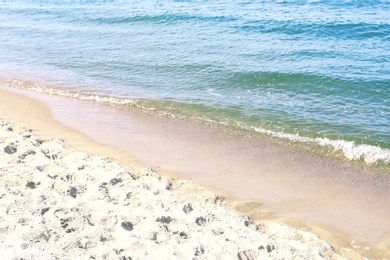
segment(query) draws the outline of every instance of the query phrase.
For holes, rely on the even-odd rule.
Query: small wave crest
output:
[[[350,160],[363,161],[368,164],[390,164],[390,149],[387,149],[375,146],[364,144],[357,144],[353,141],[339,140],[332,140],[328,138],[313,138],[301,136],[298,134],[291,134],[280,132],[276,132],[256,127],[252,128],[257,132],[281,139],[307,144],[311,144],[318,145],[325,148],[330,148],[332,152],[337,153],[341,152],[343,156]]]

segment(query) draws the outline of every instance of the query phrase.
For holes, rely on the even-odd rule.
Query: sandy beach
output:
[[[333,235],[325,236],[326,232],[316,232],[305,227],[293,227],[267,217],[259,218],[260,212],[253,218],[251,214],[245,214],[245,210],[235,211],[233,207],[244,209],[233,200],[200,185],[203,179],[194,183],[188,179],[182,180],[174,175],[142,163],[122,150],[97,143],[85,135],[64,126],[52,119],[52,112],[42,104],[27,97],[1,90],[0,128],[1,220],[1,237],[0,252],[2,259],[40,259],[44,258],[87,259],[280,259],[361,259],[372,256],[386,257],[389,253],[381,247],[376,249],[353,240],[341,245],[327,239]]]
[[[390,1],[104,1],[4,0],[0,6],[0,259],[361,259],[390,260],[390,18]]]

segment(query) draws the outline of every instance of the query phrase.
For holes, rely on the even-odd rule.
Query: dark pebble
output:
[[[195,222],[197,222],[195,223],[199,226],[204,226],[206,224],[207,220],[203,217],[198,217]]]
[[[17,148],[11,145],[9,145],[5,147],[4,150],[7,154],[13,154],[17,152]]]
[[[122,222],[121,224],[122,228],[123,228],[128,231],[132,231],[133,229],[133,224],[129,222]]]
[[[33,189],[37,188],[36,187],[35,182],[31,182],[31,181],[27,183],[26,186],[27,187]]]
[[[78,197],[77,196],[77,189],[73,187],[71,187],[69,191],[69,195],[74,198]]]
[[[186,213],[186,214],[192,211],[193,209],[191,204],[188,204],[184,206],[183,209],[184,213]]]
[[[42,209],[41,210],[41,215],[43,215],[48,211],[49,211],[50,208],[44,208]]]
[[[157,218],[157,220],[155,221],[164,223],[168,224],[173,220],[170,216],[164,216]]]

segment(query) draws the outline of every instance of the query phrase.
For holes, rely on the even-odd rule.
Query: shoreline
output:
[[[257,202],[255,199],[257,195],[255,192],[257,187],[253,190],[249,189],[247,194],[243,197],[240,197],[240,190],[234,193],[234,189],[235,183],[232,183],[231,189],[226,189],[226,186],[230,180],[223,180],[221,186],[215,185],[221,178],[226,179],[230,178],[234,180],[236,176],[232,175],[226,176],[221,176],[222,172],[220,170],[211,168],[210,171],[217,173],[210,183],[210,178],[201,175],[197,176],[195,171],[203,170],[200,168],[193,167],[193,162],[186,161],[187,165],[176,166],[162,161],[155,161],[151,163],[143,161],[143,157],[138,154],[138,158],[135,159],[132,153],[122,148],[111,148],[116,145],[105,143],[102,145],[96,143],[96,139],[99,140],[99,137],[94,136],[90,137],[82,130],[78,129],[74,125],[66,127],[63,126],[65,117],[56,111],[56,107],[51,106],[47,103],[43,105],[31,100],[31,96],[40,96],[47,101],[50,100],[55,103],[66,98],[62,98],[50,96],[44,96],[44,94],[30,93],[32,95],[22,96],[16,93],[11,94],[12,90],[1,89],[1,95],[6,95],[7,97],[3,96],[2,99],[3,100],[2,104],[9,107],[0,109],[4,114],[0,114],[0,118],[12,121],[16,122],[18,124],[20,123],[26,127],[33,128],[40,135],[60,138],[66,140],[70,145],[96,155],[109,157],[119,161],[128,165],[134,165],[136,169],[142,165],[149,165],[153,168],[157,168],[160,171],[172,174],[173,178],[178,172],[181,178],[190,179],[197,183],[204,184],[212,188],[226,193],[230,197],[243,203],[238,208],[244,211],[248,211],[252,214],[256,215],[255,212],[259,212],[264,215],[265,211],[270,213],[271,215],[275,214],[276,218],[288,223],[290,219],[296,219],[295,214],[285,215],[284,216],[283,211],[278,210],[279,208],[283,208],[288,212],[289,208],[288,202],[292,204],[294,210],[294,204],[303,204],[301,205],[295,205],[295,210],[313,207],[319,213],[324,213],[326,217],[325,207],[332,206],[327,204],[323,205],[323,211],[317,208],[320,203],[314,203],[316,202],[309,203],[305,197],[311,195],[308,193],[299,193],[296,188],[292,194],[281,194],[283,199],[288,198],[290,195],[291,200],[285,203],[281,200],[269,201],[265,203],[261,203],[262,198],[258,198]],[[303,179],[299,178],[295,179],[293,170],[291,174],[284,173],[280,176],[275,175],[275,171],[273,174],[262,173],[261,179],[268,181],[267,185],[273,181],[275,181],[278,187],[276,193],[274,191],[273,195],[281,192],[281,188],[285,187],[283,177],[288,177],[291,182],[288,186],[294,185],[298,185],[298,188],[303,185],[299,183],[303,181],[310,185],[314,186],[307,191],[315,192],[315,189],[319,187],[313,181],[313,177],[319,178],[320,174],[315,174],[315,176],[308,176],[307,173],[300,173],[300,177],[308,177]],[[389,255],[389,252],[382,251],[390,241],[387,241],[384,237],[383,245],[373,243],[373,241],[366,241],[362,242],[358,240],[354,240],[352,244],[347,240],[345,240],[338,245],[341,249],[342,247],[361,248],[360,253],[364,253],[366,255],[373,255],[379,257]],[[325,190],[321,190],[321,193],[316,193],[319,196],[315,198],[311,198],[311,200],[319,199],[325,200],[322,202],[331,201],[333,198],[323,198],[332,193],[332,191],[339,192],[344,186],[348,180],[359,180],[357,184],[360,185],[360,182],[363,182],[365,177],[360,176],[361,179],[350,176],[347,170],[341,179],[345,182],[336,187],[329,187]],[[230,145],[233,143],[223,143],[226,141],[222,133],[213,133],[213,130],[208,130],[211,132],[206,134],[201,131],[205,128],[197,128],[191,129],[189,137],[182,136],[184,135],[179,136],[186,139],[173,144],[180,146],[182,144],[188,144],[191,134],[195,133],[197,138],[202,137],[206,139],[200,141],[208,143],[210,136],[219,136],[220,140],[223,145]],[[96,104],[90,103],[88,104],[96,109],[96,111],[92,111],[92,118],[102,111],[106,114],[104,118],[111,112],[119,114],[112,108],[103,108],[104,106]],[[291,221],[297,223],[301,222],[314,227],[317,223],[311,220],[305,221],[298,217],[298,221]],[[334,236],[334,227],[330,227],[329,239],[337,240],[340,243],[339,235]],[[67,99],[67,104],[75,104],[75,110],[80,108],[80,103],[84,103],[82,101],[78,101]],[[158,121],[159,124],[168,127],[164,130],[172,130],[172,123],[170,127],[168,122],[162,122],[161,119],[148,119]],[[223,159],[233,162],[236,154],[222,154],[228,156]],[[151,130],[147,135],[155,137],[156,140],[162,136]],[[134,136],[138,138],[143,135],[140,127],[136,133],[135,131]],[[214,147],[209,148],[208,152],[213,151],[217,156],[221,151],[219,150],[212,150],[216,148]],[[195,176],[193,172],[188,172],[184,174],[182,169],[192,168],[195,172]],[[365,250],[363,245],[367,242],[373,248],[369,250]],[[287,166],[297,171],[297,166],[285,162]],[[347,196],[355,196],[352,188],[346,194]],[[330,178],[326,177],[323,181],[328,182],[327,184],[333,184]],[[83,122],[87,122],[86,126],[90,127],[89,122],[87,117],[83,118]],[[70,119],[74,124],[81,126],[80,121],[76,123],[75,119]],[[242,178],[250,176],[255,173],[247,172]],[[341,207],[346,204],[342,203],[350,202],[348,197],[345,201],[341,201]],[[146,127],[153,128],[153,124],[148,121],[145,125],[150,124]],[[185,155],[174,158],[178,161],[182,160]],[[106,129],[104,130],[109,132],[96,133],[102,135],[111,132]],[[206,163],[208,166],[213,165],[212,160]],[[12,99],[13,101],[6,104],[6,99]],[[137,142],[141,143],[146,140],[140,138]],[[239,170],[249,171],[251,167],[242,169]],[[256,210],[251,209],[251,205],[256,205]],[[27,110],[32,110],[34,111],[29,111],[30,115],[23,112]],[[60,122],[55,122],[51,119],[52,115],[55,120],[59,120]],[[136,119],[139,120],[145,120],[144,116]],[[246,186],[250,184],[251,180],[250,178],[246,184]],[[131,151],[137,148],[137,146],[132,146]],[[147,155],[148,151],[143,151],[144,155],[143,156]],[[175,147],[168,149],[170,151],[175,150]],[[241,140],[237,139],[237,146]],[[244,148],[251,149],[244,144]],[[286,156],[293,156],[290,152]],[[162,150],[155,149],[157,153]],[[369,220],[368,218],[364,218],[363,221]],[[351,209],[357,205],[351,205]],[[14,114],[8,112],[13,110]],[[77,129],[71,131],[72,127]],[[82,135],[76,131],[83,132]],[[276,147],[265,147],[274,149]],[[364,223],[353,223],[360,225]],[[30,117],[32,113],[35,117]],[[167,148],[162,145],[162,149]],[[250,162],[246,161],[244,163],[248,164]],[[264,184],[263,184],[262,188],[266,188]],[[370,220],[375,220],[372,216]],[[40,100],[41,103],[45,103],[44,101]],[[233,169],[234,171],[238,171],[238,169]],[[324,165],[316,166],[317,167],[321,167]],[[187,152],[191,155],[191,151]],[[296,159],[296,157],[292,157],[292,159]],[[269,170],[273,170],[272,166]],[[285,191],[283,192],[287,193],[290,191]],[[376,196],[375,192],[372,196]],[[379,202],[383,203],[386,201],[381,201]],[[378,203],[374,206],[378,207]],[[261,211],[257,209],[261,207]],[[310,157],[305,158],[310,160]],[[360,211],[355,212],[360,214]],[[22,111],[17,112],[18,109]],[[161,157],[165,156],[163,153]],[[356,243],[360,244],[362,245],[356,245]],[[44,107],[48,105],[48,108]],[[162,137],[166,138],[168,137],[164,136]],[[272,163],[276,163],[274,160]],[[266,171],[266,168],[262,169]],[[276,203],[273,206],[272,203]],[[383,212],[387,214],[389,212]],[[319,223],[321,227],[322,223]],[[372,228],[370,226],[366,228]],[[383,229],[383,226],[379,227]],[[276,165],[277,168],[279,165]],[[387,215],[382,216],[386,217]],[[338,233],[342,234],[343,232]],[[18,100],[18,102],[14,101]],[[383,187],[383,189],[387,186]],[[270,187],[268,187],[271,191]],[[379,246],[379,248],[375,247]]]
[[[144,114],[149,114],[155,117],[159,117],[176,120],[189,121],[193,124],[207,125],[213,128],[217,128],[221,131],[228,131],[236,133],[241,133],[245,136],[250,136],[254,138],[259,138],[268,142],[297,147],[296,150],[301,150],[331,159],[355,163],[360,167],[367,167],[371,171],[381,172],[390,174],[390,168],[388,164],[388,157],[390,150],[372,143],[370,144],[365,144],[357,140],[339,138],[333,139],[323,136],[315,136],[295,134],[267,129],[260,127],[255,124],[249,124],[239,121],[224,122],[210,117],[197,116],[186,112],[186,108],[182,108],[176,102],[156,101],[140,98],[130,98],[110,96],[103,94],[91,94],[49,86],[43,83],[37,83],[15,79],[0,79],[0,84],[8,87],[62,97],[101,104],[103,106],[109,106],[120,110],[140,112]],[[158,106],[157,102],[162,102]]]

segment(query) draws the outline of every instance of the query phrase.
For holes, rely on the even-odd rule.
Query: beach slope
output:
[[[190,182],[164,178],[152,169],[148,168],[136,170],[100,157],[90,155],[69,146],[59,138],[43,139],[35,135],[33,131],[6,121],[0,121],[0,146],[1,234],[0,254],[2,259],[19,258],[31,259],[54,258],[80,258],[101,259],[105,258],[138,259],[206,259],[214,258],[263,259],[267,258],[338,259],[343,258],[334,252],[332,247],[315,235],[305,231],[291,228],[274,222],[256,223],[248,216],[244,216],[224,206],[224,199],[200,187],[196,187]]]

